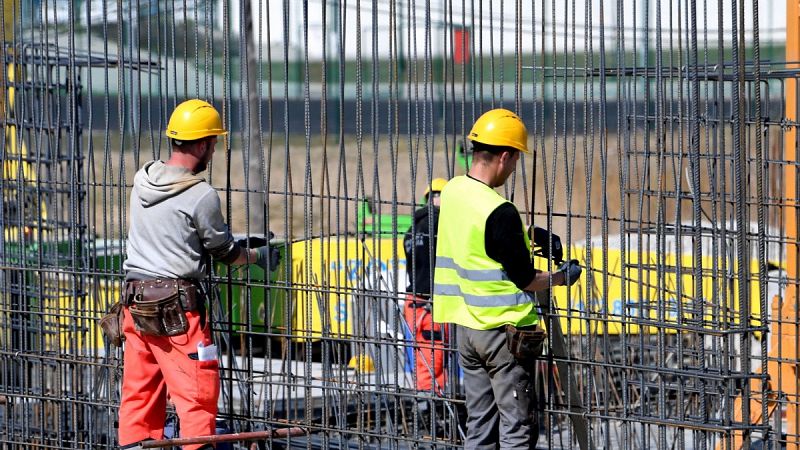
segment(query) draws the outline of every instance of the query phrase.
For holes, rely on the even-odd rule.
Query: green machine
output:
[[[289,257],[286,242],[273,241],[269,244],[278,248],[281,254],[281,261],[278,267],[267,276],[262,268],[255,265],[229,266],[219,263],[214,266],[218,282],[216,286],[219,297],[222,314],[227,318],[225,322],[230,322],[233,330],[249,330],[257,333],[272,332],[287,332],[287,300],[289,296],[289,284],[286,280],[292,278],[288,272],[287,262]]]

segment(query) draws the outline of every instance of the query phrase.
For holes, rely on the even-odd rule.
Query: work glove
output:
[[[257,256],[256,264],[266,271],[269,270],[274,272],[278,267],[281,257],[279,249],[269,245],[256,248]]]
[[[558,271],[564,273],[565,277],[565,286],[572,286],[580,277],[582,273],[582,269],[579,264],[578,260],[573,259],[569,261],[565,262],[559,267]]]
[[[539,249],[534,251],[535,255],[540,256],[546,259],[552,259],[554,262],[559,263],[563,260],[563,249],[560,237],[543,228],[537,227],[531,227],[528,231],[529,236],[532,240],[534,244]],[[550,236],[552,236],[552,246],[551,248]]]
[[[274,233],[268,231],[268,237],[254,236],[238,240],[236,244],[248,249],[256,249],[257,257],[255,264],[265,270],[276,271],[280,262],[281,256],[279,248],[270,245],[269,241],[274,238]]]

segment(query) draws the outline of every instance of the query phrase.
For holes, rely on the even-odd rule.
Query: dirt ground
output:
[[[345,144],[317,139],[306,142],[302,136],[292,136],[286,141],[280,136],[263,149],[263,171],[259,158],[251,162],[253,167],[248,178],[243,148],[234,141],[229,151],[220,143],[206,177],[219,191],[224,211],[235,234],[248,232],[248,210],[252,216],[258,215],[258,206],[264,202],[268,205],[268,227],[279,237],[303,238],[320,234],[355,232],[357,206],[362,199],[371,198],[384,214],[410,214],[414,203],[420,200],[428,179],[465,174],[465,170],[454,160],[455,152],[452,143],[446,149],[443,142],[402,136],[393,139],[365,137],[360,144],[354,137],[347,137]],[[555,229],[566,231],[565,214],[586,215],[586,192],[598,192],[602,185],[597,175],[587,188],[585,167],[582,156],[567,166],[566,155],[559,151],[560,158],[543,160],[542,152],[538,150],[536,165],[540,176],[534,177],[533,157],[527,156],[519,163],[517,172],[501,192],[514,202],[521,211],[535,210],[538,215],[537,222],[546,222],[546,198],[550,195]],[[92,229],[99,236],[125,237],[120,224],[127,221],[127,203],[135,170],[150,159],[167,159],[166,147],[158,151],[144,141],[137,152],[132,149],[121,153],[113,142],[108,153],[94,150],[91,161],[89,202],[93,219]],[[619,186],[618,172],[615,166],[607,178],[607,185]],[[572,218],[573,233],[583,233],[586,221]],[[254,219],[250,232],[263,232],[262,223]],[[597,159],[591,173],[598,174],[601,166]],[[269,185],[268,194],[264,196],[262,185],[265,181]],[[619,208],[619,201],[609,207],[612,211]],[[544,145],[553,146],[551,140]],[[532,188],[535,193],[531,201]]]
[[[454,141],[444,142],[443,136],[400,136],[391,137],[346,136],[341,145],[335,137],[325,142],[317,136],[307,141],[303,136],[274,136],[271,143],[264,141],[263,164],[257,151],[248,177],[242,141],[234,136],[228,146],[219,142],[211,167],[204,175],[219,191],[224,213],[235,234],[264,232],[264,222],[258,219],[259,205],[266,204],[268,227],[280,238],[300,239],[325,234],[351,233],[356,231],[356,213],[360,200],[369,197],[385,213],[409,214],[423,193],[428,179],[463,174],[465,170],[454,161]],[[498,191],[514,202],[522,212],[534,210],[536,225],[547,226],[548,209],[552,219],[551,229],[573,243],[605,232],[611,235],[621,232],[621,217],[639,227],[648,227],[661,214],[668,223],[692,217],[690,159],[677,143],[669,143],[661,159],[654,152],[656,143],[651,143],[651,153],[645,152],[642,140],[619,147],[615,135],[607,135],[605,144],[595,135],[558,137],[531,136],[530,144],[537,154],[522,159],[513,178]],[[90,160],[88,205],[91,228],[98,237],[124,238],[127,220],[127,204],[134,173],[141,164],[154,158],[167,159],[166,139],[155,146],[143,138],[137,146],[127,140],[121,145],[118,136],[109,136],[107,153],[103,135],[95,134],[86,159]],[[709,157],[700,161],[700,186],[706,198],[702,203],[704,216],[722,205],[720,194],[734,190],[730,161],[719,164]],[[262,183],[268,183],[268,192],[265,196]]]

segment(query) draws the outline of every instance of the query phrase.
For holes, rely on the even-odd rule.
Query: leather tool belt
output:
[[[518,328],[512,325],[506,325],[505,328],[508,348],[511,354],[520,362],[531,362],[542,354],[544,341],[546,337],[546,333],[542,328],[537,325],[523,328]]]
[[[109,312],[102,317],[99,324],[109,343],[117,347],[121,347],[122,343],[125,339],[122,328],[123,318],[123,308],[122,303],[118,301],[110,308]]]
[[[201,298],[198,294],[196,282],[178,279],[154,279],[150,280],[132,281],[127,282],[123,299],[133,319],[137,331],[145,335],[160,336],[175,336],[185,334],[188,330],[188,322],[185,312],[190,311],[197,311],[203,307]]]

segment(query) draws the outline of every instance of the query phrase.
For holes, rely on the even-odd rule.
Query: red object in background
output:
[[[414,362],[417,379],[417,390],[424,391],[432,391],[441,395],[444,391],[444,387],[446,382],[445,361],[448,344],[448,329],[446,324],[435,323],[431,313],[428,309],[415,303],[418,299],[428,304],[429,300],[415,298],[412,294],[408,294],[404,306],[404,317],[413,337]]]
[[[454,29],[454,62],[457,64],[468,64],[470,57],[470,32],[468,28]]]

